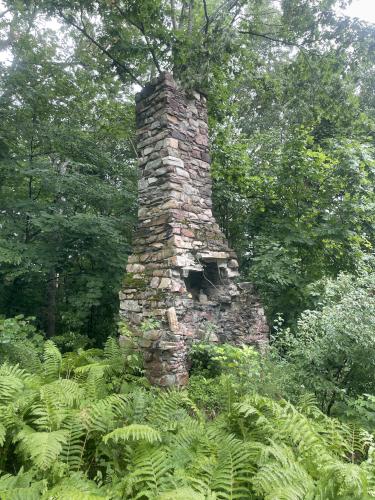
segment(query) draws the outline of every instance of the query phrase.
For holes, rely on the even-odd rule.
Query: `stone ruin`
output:
[[[208,337],[210,341],[255,345],[261,348],[268,340],[268,328],[263,309],[250,283],[237,283],[238,265],[235,252],[231,250],[212,213],[211,185],[206,98],[197,92],[187,92],[180,88],[169,73],[164,73],[144,88],[136,97],[137,148],[139,157],[139,199],[138,224],[134,240],[133,253],[129,258],[123,288],[120,294],[120,315],[139,338],[139,345],[144,353],[146,374],[152,383],[160,386],[185,385],[188,379],[188,363],[187,356],[189,345],[196,340]],[[149,318],[158,321],[157,327],[145,330],[139,326]]]

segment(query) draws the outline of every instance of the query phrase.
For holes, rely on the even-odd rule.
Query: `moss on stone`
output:
[[[164,301],[167,295],[166,292],[159,290],[157,290],[152,296],[152,300],[159,302],[160,302]]]
[[[145,278],[134,277],[134,273],[126,273],[123,279],[123,286],[126,288],[131,289],[135,289],[141,291],[147,290],[146,289],[148,285],[148,280]]]

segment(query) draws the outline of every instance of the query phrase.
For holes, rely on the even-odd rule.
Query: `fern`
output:
[[[256,493],[267,499],[309,500],[307,498],[313,498],[313,494],[315,486],[313,480],[306,471],[296,460],[292,449],[283,444],[272,443],[268,446],[261,446],[261,452],[258,460],[258,464],[259,469],[252,480],[253,487]]]
[[[98,500],[102,499],[109,500],[110,496],[106,494],[105,490],[98,487],[95,482],[89,480],[79,473],[74,473],[69,475],[69,477],[65,478],[51,489],[43,496],[43,500],[50,500],[54,499],[63,500]]]
[[[43,365],[44,374],[47,381],[51,381],[57,379],[60,374],[62,366],[62,357],[60,352],[53,342],[49,340],[45,342],[43,357],[44,362]]]
[[[0,498],[3,500],[39,500],[44,492],[47,490],[47,481],[43,480],[35,481],[33,471],[25,472],[21,469],[17,475],[6,474],[0,477]]]
[[[80,410],[79,414],[81,419],[88,431],[94,432],[98,432],[101,434],[106,434],[115,427],[115,422],[122,417],[126,410],[126,406],[127,398],[122,395],[118,395],[114,394],[106,398],[95,401]]]
[[[104,351],[104,357],[109,360],[116,361],[120,360],[121,358],[123,362],[124,360],[124,356],[123,358],[124,351],[121,347],[117,339],[111,338],[112,337],[108,338],[104,346],[103,353]]]
[[[102,438],[106,444],[110,439],[116,443],[121,442],[125,442],[130,440],[141,441],[145,441],[151,443],[161,442],[161,433],[149,426],[140,424],[131,424],[131,425],[124,427],[116,429]]]
[[[235,403],[235,388],[228,389],[229,379],[221,386],[228,397],[228,410],[209,421],[202,415],[184,390],[159,391],[126,385],[127,394],[110,394],[112,375],[120,372],[113,366],[121,351],[116,341],[107,343],[105,353],[82,353],[71,359],[68,371],[61,364],[61,356],[52,342],[46,345],[41,373],[31,375],[19,367],[6,364],[0,366],[0,442],[5,452],[1,464],[9,473],[10,463],[21,463],[29,470],[16,476],[4,475],[0,479],[0,498],[84,499],[99,498],[165,499],[172,498],[210,499],[327,500],[361,500],[375,498],[374,444],[372,435],[352,425],[345,425],[323,414],[317,407],[314,398],[306,396],[295,406],[283,400],[277,401],[254,393]],[[95,482],[87,479],[86,474],[95,478]],[[13,450],[15,442],[17,457]]]
[[[127,407],[126,414],[127,420],[128,420],[134,423],[144,423],[146,419],[147,413],[149,412],[150,396],[145,390],[140,389],[136,388],[130,395]]]
[[[325,492],[325,495],[330,490],[331,496],[339,498],[341,497],[361,500],[367,497],[368,493],[367,476],[364,470],[354,464],[342,462],[337,461],[325,467],[322,472],[322,476],[318,484],[318,489]]]
[[[196,492],[194,489],[186,487],[182,487],[177,489],[172,490],[161,493],[154,500],[187,500],[213,500],[218,497],[212,493],[209,497],[208,495]]]
[[[347,424],[345,425],[341,425],[341,433],[343,437],[344,442],[342,448],[344,447],[346,455],[349,460],[353,462],[358,461],[362,458],[366,456],[367,452],[374,444],[374,439],[372,435],[368,432],[354,424]]]
[[[135,499],[146,498],[153,499],[163,492],[163,487],[168,478],[172,473],[172,464],[169,462],[166,448],[153,449],[147,446],[140,448],[133,464],[133,472],[128,476],[127,482],[128,492],[132,495],[129,497]]]
[[[251,478],[254,472],[254,468],[251,463],[248,448],[242,441],[228,435],[226,438],[221,440],[217,456],[217,463],[214,470],[210,487],[216,493],[218,498],[228,500],[241,499],[245,499],[249,490]]]
[[[19,395],[22,391],[24,387],[24,378],[23,371],[16,367],[12,367],[5,364],[0,367],[0,405],[6,405],[15,400],[16,400]]]
[[[86,379],[84,386],[87,400],[93,400],[100,399],[106,396],[107,392],[105,384],[105,378],[106,366],[99,363],[94,363],[91,365],[87,365],[79,367],[74,370],[77,375],[84,375]]]
[[[71,409],[78,406],[82,398],[83,390],[74,380],[60,379],[44,385],[40,388],[38,401],[31,406],[31,413],[33,417],[33,425],[39,430],[56,430],[60,429],[64,421],[71,413]]]
[[[50,432],[37,432],[27,427],[26,427],[16,435],[16,440],[20,442],[20,448],[31,460],[36,467],[42,470],[45,470],[52,466],[52,465],[62,451],[62,445],[67,442],[69,436],[67,430],[61,430]]]
[[[88,433],[78,414],[73,414],[68,417],[64,423],[64,428],[67,432],[67,440],[63,443],[60,456],[60,460],[68,465],[69,469],[78,471],[82,464]]]
[[[198,410],[186,392],[180,390],[172,389],[165,392],[161,393],[151,406],[147,419],[148,422],[155,427],[165,430],[172,430],[176,428],[178,421],[183,420],[191,413],[196,415],[200,415]]]

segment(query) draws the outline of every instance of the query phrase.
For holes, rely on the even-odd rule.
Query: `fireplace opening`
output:
[[[204,264],[202,271],[198,271],[190,270],[188,275],[185,279],[185,284],[188,292],[191,293],[193,299],[201,302],[205,300],[204,297],[208,298],[213,296],[221,282],[219,270],[218,266],[216,262],[209,262]]]

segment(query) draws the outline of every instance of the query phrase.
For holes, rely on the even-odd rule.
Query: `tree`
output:
[[[75,60],[81,76],[80,84],[85,81],[85,71],[97,71],[96,80],[106,81],[129,97],[154,74],[163,70],[172,71],[182,84],[205,92],[208,97],[213,158],[214,202],[217,218],[239,255],[244,275],[255,282],[263,297],[271,321],[280,311],[292,325],[308,301],[307,286],[326,274],[334,276],[341,270],[355,271],[358,259],[373,247],[373,232],[371,220],[373,214],[373,122],[371,87],[374,58],[372,49],[373,28],[335,15],[335,0],[284,0],[279,6],[270,0],[194,0],[96,1],[84,0],[77,2],[43,0],[39,2],[18,2],[16,12],[14,2],[7,3],[11,13],[18,19],[47,14],[54,16],[71,29],[70,34],[75,40]]]
[[[0,160],[2,209],[1,214],[1,261],[0,308],[8,316],[20,313],[37,316],[39,325],[50,335],[64,331],[75,331],[100,339],[113,329],[117,311],[117,295],[126,261],[135,214],[135,185],[134,154],[132,143],[133,125],[133,106],[121,94],[119,85],[111,78],[100,78],[87,52],[85,66],[75,63],[75,55],[61,49],[52,33],[46,31],[35,33],[32,19],[14,19],[10,26],[14,34],[11,66],[3,65],[0,94],[1,110],[0,134],[3,146],[3,154]]]
[[[372,251],[374,240],[372,221],[374,216],[373,207],[374,123],[368,107],[367,79],[362,77],[373,71],[373,54],[369,50],[371,28],[356,24],[332,19],[335,31],[325,37],[327,44],[319,46],[307,55],[303,49],[296,56],[277,47],[270,49],[263,41],[256,54],[252,43],[242,59],[242,72],[227,82],[221,96],[222,105],[215,108],[220,113],[211,115],[211,127],[214,131],[213,168],[216,214],[232,244],[241,256],[243,270],[256,284],[262,293],[271,321],[280,311],[289,324],[293,324],[308,300],[308,284],[325,276],[336,276],[340,270],[355,272],[362,255]]]

